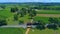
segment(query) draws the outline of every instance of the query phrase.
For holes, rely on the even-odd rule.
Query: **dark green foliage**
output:
[[[19,24],[23,24],[25,22],[20,20],[19,23]]]
[[[44,25],[37,25],[36,28],[41,30],[45,29]]]
[[[33,12],[34,16],[36,16],[36,11],[34,9]]]
[[[41,20],[40,20],[35,23],[38,23],[36,27],[36,28],[41,30],[45,29],[45,25],[44,27],[45,23]]]
[[[14,16],[14,20],[18,20],[18,15],[15,14]]]
[[[0,19],[0,26],[7,25],[7,23],[5,19]]]
[[[18,11],[19,10],[16,6],[15,9],[15,11]]]
[[[39,5],[36,7],[30,7],[33,9],[45,10],[60,10],[60,7],[58,5],[56,8],[56,6],[44,5]]]
[[[47,28],[51,29],[55,29],[53,30],[57,29],[57,25],[55,24],[49,24],[48,23]]]
[[[16,13],[20,14],[21,18],[22,17],[27,14],[27,13],[25,8],[21,8],[23,9],[19,9],[21,10]]]
[[[21,17],[25,16],[24,15],[22,11],[21,13]]]
[[[31,12],[29,15],[31,19],[34,17],[34,16]]]
[[[11,8],[11,12],[17,12],[18,10],[18,8],[16,6],[15,8]]]
[[[15,9],[13,8],[11,8],[11,12],[15,12]]]
[[[37,21],[37,22],[41,24],[39,25],[45,25],[45,23],[41,20]]]
[[[36,11],[31,9],[29,13],[29,15],[32,19],[35,15],[36,17]]]
[[[21,9],[24,15],[26,15],[26,10],[27,12],[26,8],[23,8]]]
[[[56,18],[49,18],[49,21],[52,23],[58,24],[58,19]]]
[[[1,8],[4,9],[5,9],[6,6],[4,5],[0,5]]]

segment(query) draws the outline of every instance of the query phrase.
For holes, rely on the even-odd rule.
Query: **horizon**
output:
[[[45,3],[49,3],[53,2],[60,3],[60,0],[0,0],[0,3],[10,3],[8,2],[16,3],[20,3],[31,2],[40,2]]]

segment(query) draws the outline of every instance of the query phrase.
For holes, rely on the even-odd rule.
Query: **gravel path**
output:
[[[46,17],[60,17],[60,14],[37,14],[37,16]]]

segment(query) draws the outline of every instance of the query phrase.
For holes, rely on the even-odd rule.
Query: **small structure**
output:
[[[32,27],[32,23],[28,22],[30,23],[27,23],[27,28],[31,28]]]

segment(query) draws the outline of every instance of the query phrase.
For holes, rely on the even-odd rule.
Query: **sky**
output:
[[[0,3],[7,2],[60,2],[60,0],[0,0]]]

